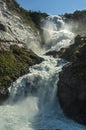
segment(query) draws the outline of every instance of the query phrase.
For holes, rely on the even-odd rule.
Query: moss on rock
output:
[[[0,95],[1,93],[0,100],[3,94],[5,96],[8,92],[8,88],[12,82],[16,80],[18,77],[23,75],[29,72],[29,67],[31,66],[39,63],[42,62],[43,59],[37,56],[32,50],[28,50],[22,47],[20,47],[16,45],[11,45],[10,48],[10,50],[5,50],[7,51],[1,50],[0,51]]]
[[[63,67],[63,69],[59,76],[58,89],[57,96],[58,94],[59,101],[62,108],[65,114],[66,115],[70,118],[76,121],[85,125],[86,125],[86,93],[86,42],[78,42],[76,45],[76,43],[72,45],[68,48],[63,50],[63,53],[60,53],[61,57],[65,58],[67,60],[73,62]]]
[[[75,43],[71,45],[67,48],[62,48],[58,53],[59,56],[67,60],[68,61],[74,62],[79,60],[80,62],[82,60],[83,62],[83,58],[85,61],[86,57],[86,52],[85,54],[86,48],[86,42],[83,42],[82,40],[82,43],[80,39],[80,43],[78,40],[78,44],[75,40]]]

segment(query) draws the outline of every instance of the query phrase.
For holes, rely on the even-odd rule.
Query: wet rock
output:
[[[3,91],[0,91],[0,105],[4,103],[3,102],[7,100],[9,96],[9,92],[8,89],[4,89]],[[4,88],[4,87],[3,86],[3,88]]]
[[[78,122],[86,125],[86,117],[85,119],[86,115],[86,62],[85,64],[83,63],[78,63],[76,64],[72,64],[63,68],[63,70],[60,74],[60,79],[58,83],[58,96],[60,104],[65,114],[66,115],[74,120],[78,121]]]
[[[46,52],[45,56],[46,55],[53,56],[53,57],[57,57],[58,56],[58,52],[54,50],[55,51],[50,51]]]
[[[6,29],[5,24],[4,26],[1,22],[0,25],[0,31],[6,31]]]
[[[67,61],[74,62],[80,60],[78,61],[82,61],[86,59],[86,52],[85,54],[86,48],[86,44],[85,37],[76,36],[75,39],[75,43],[71,45],[67,48],[61,48],[61,49],[58,53],[59,57],[66,59]],[[81,40],[81,38],[83,38],[85,39]],[[79,37],[80,37],[80,38],[76,38]],[[79,40],[76,40],[77,39]]]
[[[29,50],[23,47],[19,47],[18,45],[11,45],[10,48],[10,50],[5,50],[1,49],[0,52],[0,101],[1,103],[3,99],[4,100],[8,97],[9,93],[8,95],[8,89],[13,81],[14,81],[21,76],[28,73],[29,71],[29,67],[33,65],[41,63],[43,60],[44,59],[38,56],[31,50]]]
[[[74,120],[82,124],[86,125],[86,44],[85,42],[81,43],[81,42],[74,45],[73,45],[63,51],[62,57],[63,57],[67,60],[71,61],[70,63],[63,67],[62,72],[60,72],[59,76],[58,89],[57,94],[59,101],[60,104],[63,111],[65,115]]]

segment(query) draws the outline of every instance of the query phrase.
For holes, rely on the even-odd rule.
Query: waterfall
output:
[[[54,50],[59,51],[61,48],[66,47],[74,42],[72,40],[74,36],[74,35],[71,30],[72,30],[72,25],[69,25],[63,21],[65,21],[65,18],[61,19],[63,18],[59,16],[58,17],[54,16],[50,16],[48,17],[47,17],[45,21],[44,21],[42,25],[43,33],[44,42],[46,43],[45,46],[47,49],[48,47],[48,51],[52,51]]]
[[[0,106],[0,130],[51,130],[59,130],[57,129],[66,130],[85,130],[86,128],[86,127],[78,124],[66,118],[63,113],[59,105],[57,95],[56,97],[57,89],[57,83],[59,79],[59,73],[62,69],[62,68],[66,63],[67,62],[62,59],[58,58],[56,58],[49,56],[42,55],[42,49],[40,49],[41,56],[44,58],[44,61],[38,65],[35,65],[30,68],[30,73],[27,74],[23,76],[18,79],[11,85],[9,89],[10,93],[10,96],[7,102],[2,106]],[[44,33],[45,43],[44,48],[45,52],[51,50],[59,50],[59,48],[66,46],[68,46],[68,44],[71,44],[71,41],[74,35],[70,30],[69,32],[69,28],[65,23],[61,17],[48,17],[44,22],[42,26]]]

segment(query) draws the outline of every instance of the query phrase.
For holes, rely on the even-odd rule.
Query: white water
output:
[[[54,130],[58,129],[65,130],[85,130],[86,128],[86,127],[83,126],[76,123],[71,120],[67,119],[62,112],[59,105],[58,100],[56,96],[57,88],[57,83],[60,70],[61,72],[62,67],[65,63],[64,60],[47,56],[43,56],[44,60],[41,64],[37,65],[34,66],[30,68],[30,73],[21,77],[15,82],[13,84],[10,89],[10,97],[8,101],[2,106],[0,106],[0,130]],[[49,48],[51,51],[54,46],[56,48],[66,46],[66,43],[72,39],[73,35],[64,25],[65,24],[61,18],[60,23],[61,24],[58,30],[58,26],[58,18],[56,25],[53,21],[53,17],[52,19],[52,23],[49,19],[50,24],[52,28],[51,27],[49,31],[49,27],[45,24],[47,32],[48,32],[49,36],[49,41],[45,40],[47,41],[45,46],[49,45],[49,43],[51,44]],[[62,37],[65,35],[66,36],[67,35],[66,39]],[[59,35],[61,40],[59,41],[58,42]],[[54,44],[51,42],[52,38],[54,42]],[[65,31],[70,32],[66,34]],[[71,37],[68,36],[69,33],[72,35],[70,35]],[[56,43],[54,40],[56,39]],[[39,51],[42,52],[42,50]],[[44,30],[45,32],[45,27]],[[54,39],[53,38],[53,37],[54,35]],[[65,41],[64,43],[62,42]]]
[[[64,17],[63,19],[59,16],[57,17],[49,16],[44,22],[42,26],[44,31],[43,30],[44,40],[46,44],[46,48],[50,49],[48,51],[56,50],[57,51],[64,47],[66,47],[74,42],[72,41],[74,36],[74,35],[71,31],[72,25],[69,26],[69,25],[64,22]]]

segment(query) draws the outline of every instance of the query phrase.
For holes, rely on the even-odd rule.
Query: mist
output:
[[[54,50],[59,51],[60,49],[73,43],[73,41],[72,41],[75,35],[72,30],[72,28],[73,24],[67,24],[63,18],[59,16],[55,17],[57,16],[49,16],[49,18],[48,16],[44,22],[43,22],[42,26],[43,34],[44,44],[44,48],[47,50],[53,51]]]

